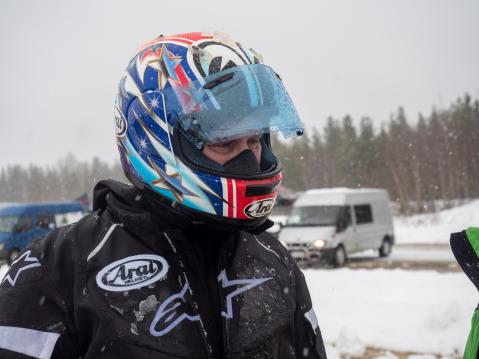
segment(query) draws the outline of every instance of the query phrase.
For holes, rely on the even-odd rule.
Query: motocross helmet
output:
[[[169,201],[171,207],[195,214],[196,218],[205,217],[228,223],[253,227],[262,224],[272,210],[282,177],[280,163],[271,150],[270,133],[279,131],[285,138],[302,134],[303,127],[296,110],[280,78],[271,67],[263,64],[260,55],[223,35],[199,33],[189,33],[171,36],[160,36],[143,46],[131,60],[120,82],[115,103],[115,121],[117,141],[122,166],[126,176],[136,186]],[[225,142],[250,135],[259,135],[262,149],[260,164],[250,151],[245,151],[229,162],[221,165],[204,156],[202,150],[205,145]]]

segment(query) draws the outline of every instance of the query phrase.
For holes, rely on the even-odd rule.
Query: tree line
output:
[[[75,200],[91,193],[94,186],[99,180],[111,178],[126,181],[120,163],[110,164],[95,157],[90,161],[79,161],[73,154],[69,154],[59,160],[56,166],[40,166],[32,164],[28,166],[15,165],[0,169],[0,202],[32,202],[55,201],[66,201]]]
[[[399,108],[381,128],[375,129],[370,118],[364,116],[357,123],[349,115],[341,119],[328,118],[326,125],[321,132],[315,128],[310,132],[289,143],[274,139],[273,145],[284,167],[285,185],[297,190],[340,186],[356,188],[367,187],[377,187],[387,189],[392,200],[396,201],[403,213],[419,212],[432,210],[436,200],[451,202],[458,199],[479,198],[479,100],[473,100],[467,94],[445,109],[433,109],[428,117],[419,114],[414,126],[407,120],[404,108]]]
[[[379,128],[375,128],[371,119],[365,116],[357,121],[348,115],[342,119],[328,118],[327,123],[321,130],[313,128],[302,136],[292,141],[283,141],[273,136],[272,145],[283,166],[285,186],[299,191],[304,189],[342,186],[355,188],[368,187],[385,188],[403,212],[419,212],[425,210],[434,210],[431,206],[435,200],[452,201],[458,199],[479,197],[479,101],[465,94],[446,109],[433,109],[428,116],[419,115],[414,124],[407,120],[404,108],[399,108],[395,114]],[[28,166],[13,165],[0,169],[0,202],[23,202],[65,200],[73,200],[91,191],[98,179],[111,178],[126,181],[119,163],[109,164],[97,158],[82,162],[70,154],[63,158],[53,167],[32,165]]]

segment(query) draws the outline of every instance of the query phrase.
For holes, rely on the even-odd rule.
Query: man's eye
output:
[[[260,138],[258,137],[254,137],[256,138],[252,138],[248,140],[248,142],[249,146],[253,147],[257,147],[260,143]]]
[[[219,152],[224,152],[229,151],[232,145],[232,142],[226,142],[222,143],[219,143],[211,145],[211,148],[216,151]]]

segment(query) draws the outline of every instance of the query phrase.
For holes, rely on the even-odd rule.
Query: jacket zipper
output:
[[[205,348],[209,359],[213,359],[213,351],[211,346],[207,338],[207,334],[198,305],[196,301],[192,302],[191,298],[195,298],[198,294],[193,292],[193,295],[189,297],[188,302],[191,308],[195,310],[199,315],[200,319],[198,322],[199,330],[202,337]],[[191,281],[188,279],[187,270],[185,267],[185,258],[183,254],[177,249],[169,235],[165,231],[164,236],[167,240],[174,255],[178,257],[178,263],[180,267],[180,270],[183,276],[183,280],[188,283],[190,291],[194,291],[191,285]]]
[[[222,331],[223,349],[223,354],[225,359],[229,359],[230,357],[229,352],[230,354],[229,345],[229,334],[228,330],[229,328],[228,323],[228,319],[221,314]],[[218,277],[221,270],[222,270],[221,266],[225,267],[223,257],[224,251],[220,254],[216,269],[217,277],[217,287],[221,305],[220,306],[222,312],[226,312],[225,303],[224,297],[225,298],[222,286],[218,281]]]

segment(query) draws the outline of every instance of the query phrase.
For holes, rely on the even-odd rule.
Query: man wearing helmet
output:
[[[75,224],[55,230],[23,252],[12,265],[0,285],[0,353],[2,358],[283,358],[326,358],[323,342],[303,275],[282,244],[262,233],[272,224],[267,218],[272,209],[281,179],[281,166],[271,150],[270,132],[280,132],[286,137],[302,134],[303,129],[295,109],[278,75],[263,63],[258,54],[225,37],[200,33],[190,33],[166,37],[161,36],[142,47],[130,62],[120,83],[115,105],[116,134],[123,170],[134,187],[110,180],[99,182],[94,191],[94,212]]]

